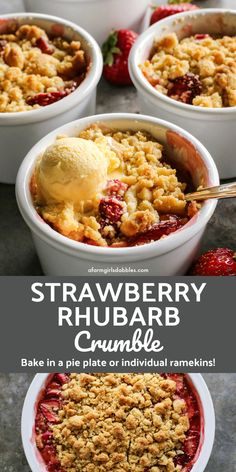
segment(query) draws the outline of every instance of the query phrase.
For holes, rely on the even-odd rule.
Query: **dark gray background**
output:
[[[216,368],[202,367],[181,368],[182,371],[203,372],[235,372],[235,295],[235,277],[223,278],[205,278],[207,284],[200,303],[195,303],[193,297],[190,303],[181,303],[177,304],[168,302],[169,307],[175,305],[179,307],[181,322],[177,327],[154,327],[155,333],[154,339],[160,339],[165,348],[160,354],[142,352],[138,353],[103,353],[99,351],[92,353],[79,353],[74,346],[74,338],[79,331],[85,329],[91,332],[93,339],[130,339],[136,327],[118,327],[114,328],[111,324],[105,327],[73,327],[66,326],[58,327],[58,306],[77,306],[77,303],[66,304],[61,301],[59,295],[54,304],[46,300],[41,303],[32,303],[31,284],[36,281],[44,282],[72,282],[81,288],[86,280],[82,277],[51,278],[47,277],[1,277],[1,302],[4,309],[1,320],[5,327],[0,332],[0,372],[23,372],[28,370],[20,365],[21,358],[52,359],[85,359],[89,357],[96,359],[133,359],[133,357],[162,359],[166,357],[170,359],[216,358]],[[181,282],[192,281],[199,284],[203,279],[194,277],[187,279],[183,277],[174,278],[162,277],[140,277],[136,283],[140,285],[144,282],[167,282],[173,284],[177,281]],[[121,297],[117,305],[127,307],[128,313],[132,313],[136,305],[143,307],[142,302],[132,302],[124,304]],[[82,313],[85,306],[102,306],[98,299],[95,304],[85,300],[79,305]],[[50,368],[33,368],[33,372],[55,371],[54,367]],[[93,290],[96,279],[92,277],[86,279]],[[109,278],[105,277],[98,280],[102,286],[109,282]],[[118,276],[113,278],[114,289],[121,280]],[[122,283],[135,281],[132,277],[122,279]],[[113,371],[130,371],[129,367],[123,368],[119,367]],[[114,307],[114,302],[107,300],[106,305]],[[93,367],[92,371],[100,371],[101,367]],[[151,371],[151,367],[143,368],[142,371]],[[144,305],[156,306],[152,301]],[[136,367],[132,371],[140,371],[140,367]],[[167,303],[156,305],[163,308]],[[177,371],[181,369],[177,367],[171,371]],[[105,369],[111,371],[109,366]],[[63,371],[63,367],[57,370]],[[161,371],[169,370],[161,368]]]
[[[25,395],[33,375],[28,373],[20,374],[12,374],[0,374],[0,461],[0,468],[1,472],[30,472],[21,446],[20,427],[20,419],[21,411]],[[216,416],[216,438],[211,458],[205,472],[236,472],[236,406],[235,402],[236,380],[236,374],[204,374],[204,378],[208,385],[213,399]]]
[[[1,220],[0,249],[0,275],[40,275],[42,272],[34,247],[31,237],[30,232],[19,214],[16,204],[14,186],[0,184]],[[208,226],[203,240],[201,252],[216,247],[227,246],[232,248],[235,247],[236,202],[236,198],[220,202],[215,213]],[[97,113],[114,112],[138,112],[137,97],[134,87],[130,87],[118,88],[101,81],[98,88],[97,107]],[[21,10],[22,6],[21,0],[0,0],[0,12]],[[204,7],[211,3],[212,5],[212,0],[201,0],[201,3]],[[224,7],[224,0],[216,0],[216,5]],[[232,7],[236,4],[236,0],[232,0]],[[222,155],[222,160],[226,157]]]

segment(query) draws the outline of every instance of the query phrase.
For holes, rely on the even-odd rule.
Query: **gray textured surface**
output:
[[[21,446],[20,425],[20,421],[21,411],[25,395],[32,376],[31,374],[10,374],[6,375],[0,374],[0,403],[1,407],[0,412],[0,472],[30,472]],[[236,404],[235,400],[236,382],[236,374],[208,374],[204,376],[212,395],[216,414],[216,438],[211,458],[207,467],[206,472],[236,472]]]

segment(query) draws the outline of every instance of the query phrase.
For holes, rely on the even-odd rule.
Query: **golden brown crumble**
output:
[[[185,38],[179,41],[175,33],[172,33],[160,39],[156,39],[154,43],[152,53],[150,59],[140,66],[145,76],[148,80],[158,91],[175,99],[198,106],[218,108],[236,106],[236,37],[225,36],[220,38],[214,38],[209,35],[197,35]],[[192,87],[192,94],[190,98],[186,99],[186,95],[180,95],[184,85],[180,83],[179,78],[188,76],[194,74],[194,83],[189,81],[189,86]],[[172,94],[174,88],[178,92]]]
[[[107,187],[102,193],[98,193],[94,199],[82,205],[80,209],[76,208],[72,202],[52,203],[48,204],[42,199],[37,181],[37,175],[40,159],[31,183],[31,190],[37,210],[44,220],[60,233],[74,240],[102,246],[127,246],[127,240],[138,234],[142,234],[164,219],[173,217],[181,218],[186,223],[189,218],[189,207],[185,199],[186,183],[180,181],[176,171],[165,159],[163,153],[163,146],[147,133],[142,131],[135,132],[111,130],[101,126],[94,125],[79,133],[79,138],[94,141],[108,162],[108,184],[114,180],[126,185],[123,197],[119,197],[118,206],[121,213],[120,219],[114,223],[108,219],[103,219],[100,210],[100,202],[108,193]],[[195,205],[195,214],[200,207]],[[193,206],[190,217],[194,215]]]
[[[84,78],[87,66],[84,52],[79,41],[74,41],[70,42],[60,37],[50,39],[45,31],[37,26],[33,25],[22,25],[14,33],[4,34],[0,34],[0,112],[19,112],[35,109],[58,100],[75,89]],[[45,97],[40,94],[50,94]]]
[[[174,472],[182,469],[174,463],[175,454],[180,454],[189,428],[189,420],[186,411],[186,403],[176,395],[176,384],[173,380],[164,378],[158,374],[71,374],[69,383],[64,385],[62,393],[63,401],[62,407],[59,412],[59,423],[52,428],[56,452],[64,471],[69,472],[103,472],[107,471],[124,472],[142,472],[146,470],[153,472]]]

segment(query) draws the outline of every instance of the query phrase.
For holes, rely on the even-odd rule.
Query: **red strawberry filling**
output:
[[[184,399],[187,405],[187,411],[189,419],[190,427],[187,434],[183,449],[184,454],[180,454],[175,457],[175,464],[180,465],[184,468],[184,472],[189,472],[193,466],[193,462],[197,452],[199,445],[200,441],[201,427],[201,419],[199,406],[198,401],[194,392],[191,387],[186,378],[183,374],[167,374],[170,379],[174,380],[177,384],[176,393],[179,397]]]
[[[60,381],[58,382],[62,385],[69,382],[70,379],[68,374],[58,373],[56,374],[54,375],[56,376],[54,376],[57,381]]]
[[[189,3],[182,3],[175,5],[176,4],[170,5],[162,5],[156,8],[153,13],[151,17],[150,24],[151,25],[169,16],[170,16],[187,11],[195,10],[199,8],[198,7]]]
[[[192,73],[187,73],[185,75],[172,80],[170,82],[168,93],[169,97],[187,104],[191,104],[194,98],[201,93],[202,89],[202,84],[200,80],[199,76]]]
[[[57,423],[58,421],[58,417],[57,413],[60,407],[60,402],[57,400],[46,400],[40,403],[40,409],[47,421],[51,423]]]
[[[2,39],[1,41],[0,39],[0,54],[3,53],[5,48],[7,44],[7,41]]]
[[[210,37],[210,35],[208,34],[197,34],[194,36],[196,40],[202,40]]]
[[[69,381],[70,379],[68,374],[59,373],[53,375],[52,381],[48,383],[39,402],[35,421],[36,443],[47,466],[48,472],[63,472],[63,469],[57,456],[55,446],[53,442],[53,434],[50,428],[52,424],[58,423],[58,412],[62,404],[61,393],[62,385]]]
[[[103,74],[106,80],[111,83],[115,85],[131,85],[132,83],[129,73],[128,66],[128,59],[131,48],[136,40],[138,36],[134,31],[125,29],[120,29],[122,30],[112,31],[102,46],[102,50],[104,62]]]
[[[128,187],[128,185],[122,182],[118,179],[112,179],[114,180],[109,180],[107,183],[107,195],[114,197],[115,197],[122,200]]]
[[[191,275],[200,276],[236,276],[236,253],[232,250],[228,248],[218,248],[209,251],[204,254],[202,254],[193,266],[191,270]]]

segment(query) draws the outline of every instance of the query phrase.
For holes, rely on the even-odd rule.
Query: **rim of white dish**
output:
[[[215,164],[211,156],[207,150],[198,140],[182,129],[177,126],[162,120],[148,116],[124,113],[115,113],[113,114],[104,114],[83,118],[64,125],[50,133],[39,141],[29,152],[23,161],[18,172],[16,183],[16,196],[19,208],[23,217],[33,233],[37,234],[43,241],[65,253],[89,260],[93,260],[94,255],[101,257],[103,261],[107,261],[111,258],[119,261],[120,256],[127,256],[128,261],[144,259],[147,259],[153,256],[153,248],[156,255],[167,253],[171,251],[193,237],[207,224],[215,209],[217,202],[216,200],[209,200],[205,202],[196,216],[195,222],[192,220],[180,229],[163,239],[139,246],[120,248],[99,247],[86,244],[72,240],[67,237],[62,235],[53,229],[39,217],[32,200],[30,192],[29,183],[36,160],[49,144],[50,140],[55,138],[57,135],[69,133],[78,124],[80,128],[85,128],[94,123],[104,123],[125,120],[131,123],[136,122],[140,123],[144,122],[154,126],[159,125],[172,130],[184,137],[193,144],[199,153],[208,170],[210,185],[219,185],[219,175]]]
[[[36,21],[41,19],[53,23],[65,26],[81,36],[87,45],[91,63],[84,79],[74,92],[55,103],[33,110],[18,112],[0,112],[0,125],[3,126],[28,124],[29,123],[43,121],[62,113],[74,107],[77,102],[78,106],[96,86],[102,74],[103,62],[101,51],[96,41],[86,30],[72,22],[56,16],[51,15],[27,12],[16,13],[0,15],[1,19],[25,19],[29,18]]]
[[[236,107],[222,107],[224,108],[202,107],[183,103],[173,99],[161,93],[152,86],[145,77],[140,68],[140,64],[138,60],[139,52],[153,36],[153,40],[159,35],[154,33],[161,27],[165,31],[165,25],[168,25],[172,22],[176,22],[177,18],[180,23],[182,18],[190,17],[195,17],[201,15],[207,16],[205,15],[219,14],[223,16],[227,14],[232,14],[235,18],[235,24],[236,22],[236,10],[219,8],[210,8],[206,9],[200,9],[176,14],[163,19],[151,26],[138,37],[131,50],[129,58],[129,70],[133,81],[135,85],[138,88],[144,89],[146,93],[154,99],[157,98],[164,102],[162,103],[167,106],[176,108],[180,111],[190,112],[201,115],[199,118],[202,119],[204,115],[213,115],[222,119],[222,115],[226,115],[228,116],[236,113]]]
[[[42,373],[40,374],[36,374],[29,387],[24,401],[21,418],[21,435],[24,451],[29,465],[33,472],[46,472],[46,467],[43,461],[32,437],[35,419],[35,415],[38,396],[45,385],[50,375],[49,373]],[[199,398],[200,403],[202,407],[202,412],[204,420],[203,442],[199,452],[199,454],[190,472],[204,472],[206,466],[210,457],[214,443],[215,431],[215,413],[211,395],[206,383],[201,374],[197,373],[187,373],[185,374],[193,385]]]

